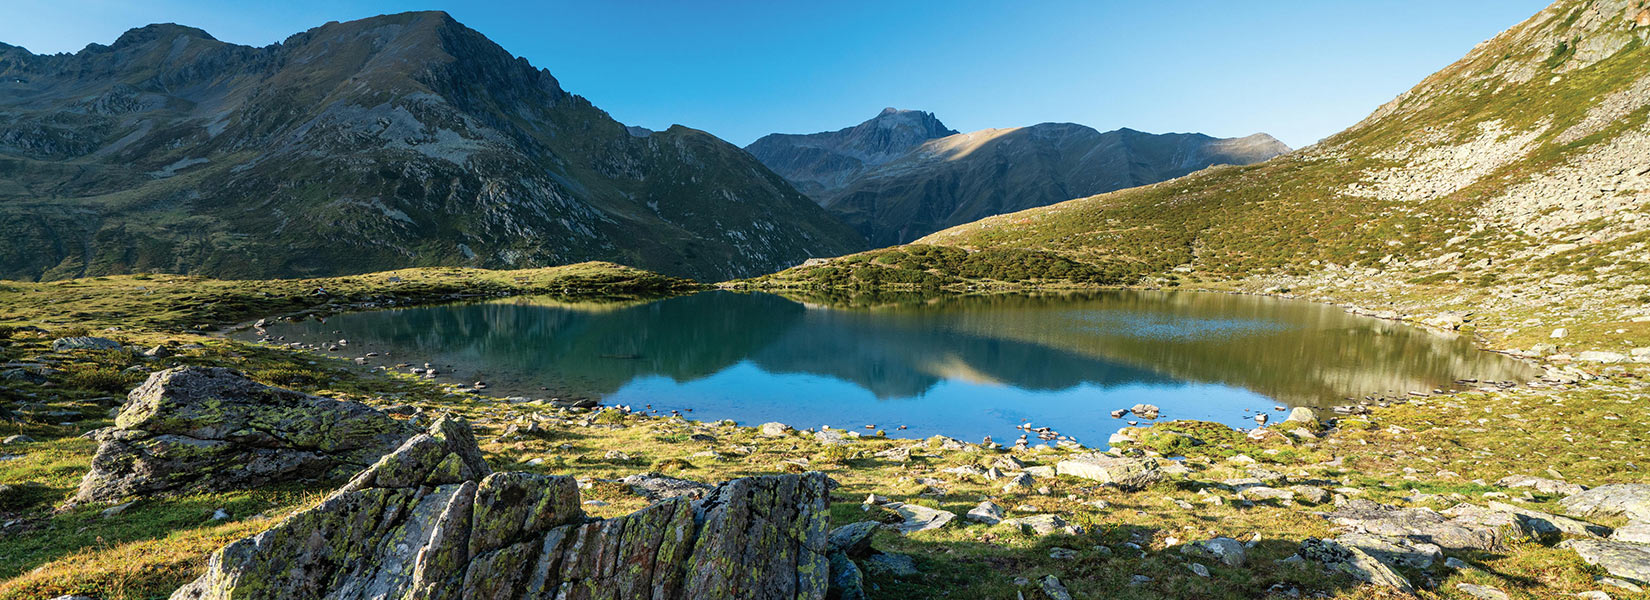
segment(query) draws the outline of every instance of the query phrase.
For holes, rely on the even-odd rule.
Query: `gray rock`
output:
[[[992,525],[1000,523],[1004,517],[1004,512],[1001,506],[987,500],[981,502],[967,513],[963,516],[965,520]]]
[[[117,350],[123,347],[120,343],[106,338],[81,336],[55,339],[52,344],[52,350],[56,352],[62,352],[78,350]]]
[[[1276,500],[1284,504],[1291,504],[1294,500],[1295,494],[1291,491],[1260,485],[1252,485],[1241,488],[1238,495],[1245,500],[1256,501]]]
[[[1300,423],[1314,425],[1318,423],[1318,416],[1315,410],[1307,407],[1295,407],[1290,412],[1284,422],[1287,423]]]
[[[1408,538],[1362,533],[1349,533],[1337,537],[1335,541],[1343,545],[1357,548],[1387,564],[1422,569],[1428,568],[1442,556],[1440,547],[1433,544],[1415,541]]]
[[[789,435],[793,430],[790,426],[777,422],[770,422],[760,425],[759,432],[762,436],[769,437],[781,437]]]
[[[1539,536],[1549,536],[1559,533],[1578,536],[1602,536],[1611,534],[1609,528],[1564,517],[1500,502],[1492,501],[1487,503],[1486,509],[1517,515],[1524,522],[1525,526],[1531,529]]]
[[[217,491],[254,488],[282,482],[339,482],[377,460],[417,433],[414,427],[361,404],[316,397],[259,384],[228,368],[181,367],[155,373],[129,395],[112,428],[99,433],[100,445],[89,472],[82,481],[73,502],[108,501],[130,496],[187,491]]]
[[[1484,600],[1511,600],[1509,596],[1504,592],[1496,588],[1467,583],[1461,583],[1456,585],[1457,589],[1470,596]]]
[[[415,436],[313,508],[294,514],[263,533],[231,543],[211,556],[204,574],[172,595],[173,600],[284,599],[298,600],[343,597],[418,598],[511,598],[586,597],[686,599],[759,598],[823,599],[828,586],[827,525],[828,479],[821,473],[743,478],[725,482],[699,502],[673,497],[623,517],[598,521],[582,514],[577,482],[570,477],[490,472],[467,425],[443,418],[427,433]]]
[[[1308,504],[1322,504],[1326,502],[1330,499],[1330,493],[1326,490],[1316,487],[1304,485],[1294,485],[1286,487],[1286,490],[1294,494],[1296,500]]]
[[[856,564],[846,555],[840,552],[834,552],[829,555],[830,580],[826,596],[827,600],[869,600],[864,590],[864,578],[863,574]]]
[[[915,566],[913,558],[907,555],[894,553],[878,553],[864,560],[865,570],[873,574],[900,577],[908,577],[918,575],[919,571]]]
[[[1640,584],[1650,584],[1650,545],[1595,539],[1571,539],[1561,543],[1558,547],[1572,549],[1584,562],[1601,568],[1610,574]]]
[[[631,488],[632,492],[651,501],[678,497],[700,498],[713,489],[712,485],[700,482],[676,478],[653,472],[648,472],[625,477],[620,481]]]
[[[1361,581],[1375,585],[1390,587],[1406,594],[1413,594],[1414,588],[1405,578],[1380,561],[1356,547],[1343,545],[1335,541],[1308,538],[1301,543],[1299,555],[1307,560],[1319,563],[1330,569],[1346,573]]]
[[[1039,579],[1039,586],[1044,593],[1052,600],[1072,600],[1072,596],[1063,584],[1054,575],[1050,574]]]
[[[1246,561],[1246,550],[1243,543],[1229,537],[1217,537],[1208,540],[1204,540],[1187,544],[1181,546],[1181,552],[1187,554],[1215,559],[1230,567],[1242,567]]]
[[[1610,536],[1611,540],[1623,542],[1645,544],[1650,544],[1650,522],[1635,521],[1615,530]]]
[[[1023,532],[1039,536],[1049,535],[1055,533],[1061,533],[1076,534],[1075,528],[1058,516],[1053,514],[1041,514],[1002,520],[1000,524],[1018,529]]]
[[[1497,480],[1496,485],[1509,488],[1530,488],[1540,493],[1569,496],[1581,493],[1586,490],[1583,486],[1554,479],[1543,478],[1523,475],[1513,475]]]
[[[1198,563],[1192,563],[1187,566],[1194,574],[1200,577],[1210,577],[1210,572],[1206,566]]]
[[[1150,420],[1155,419],[1160,415],[1160,408],[1151,404],[1137,404],[1130,408],[1130,412],[1141,418]]]
[[[15,435],[9,436],[0,441],[0,444],[9,445],[31,443],[35,441],[34,439],[26,435],[19,434]]]
[[[1639,585],[1623,580],[1610,577],[1599,577],[1595,580],[1602,585],[1606,585],[1627,591],[1634,594],[1643,593],[1644,589]]]
[[[1632,520],[1650,521],[1650,484],[1610,484],[1593,488],[1560,500],[1559,505],[1569,514],[1582,517],[1607,516],[1624,516]]]
[[[819,430],[813,434],[814,439],[821,444],[834,445],[846,444],[850,441],[845,431],[835,429]]]
[[[885,527],[895,530],[902,534],[907,534],[944,527],[956,518],[955,514],[944,510],[929,508],[921,505],[909,504],[895,502],[883,505],[897,513],[903,520],[898,523],[886,524]]]
[[[880,524],[874,521],[860,521],[833,529],[828,535],[828,551],[843,553],[850,557],[861,558],[870,554],[873,535]]]
[[[1034,478],[1028,473],[1022,472],[1010,477],[1002,487],[1005,492],[1021,492],[1032,489],[1035,484]]]
[[[1060,475],[1068,475],[1113,485],[1126,490],[1136,490],[1144,488],[1163,479],[1163,475],[1154,461],[1148,459],[1124,458],[1098,453],[1075,455],[1056,464],[1055,471]]]
[[[1509,540],[1526,534],[1521,522],[1510,515],[1485,511],[1449,517],[1427,508],[1400,508],[1361,499],[1348,501],[1324,516],[1333,522],[1350,528],[1354,531],[1394,537],[1405,537],[1415,541],[1433,544],[1446,549],[1465,549],[1492,550],[1501,548]]]

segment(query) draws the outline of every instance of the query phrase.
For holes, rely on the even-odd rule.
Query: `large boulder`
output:
[[[1570,496],[1559,501],[1559,505],[1570,514],[1583,517],[1610,516],[1625,516],[1632,520],[1650,521],[1650,484],[1609,484],[1590,489]]]
[[[1588,539],[1573,539],[1564,541],[1559,547],[1572,549],[1588,564],[1598,566],[1612,575],[1633,581],[1637,583],[1650,585],[1650,545],[1632,543],[1610,540]]]
[[[1302,542],[1298,554],[1304,558],[1323,565],[1329,569],[1346,573],[1361,581],[1374,585],[1389,587],[1406,594],[1412,594],[1414,589],[1408,580],[1387,565],[1356,546],[1346,545],[1334,540],[1323,540],[1315,538],[1308,538]]]
[[[827,590],[828,479],[820,473],[743,478],[725,482],[699,501],[673,497],[623,517],[595,520],[582,513],[577,483],[572,477],[489,472],[466,425],[445,418],[357,476],[317,506],[295,514],[265,532],[229,544],[212,555],[203,576],[173,593],[173,600],[369,598],[446,599],[471,598],[550,599],[621,598],[688,599],[757,598],[823,599]]]
[[[1114,485],[1125,490],[1135,490],[1144,488],[1162,479],[1163,475],[1154,461],[1148,459],[1119,457],[1097,453],[1090,453],[1071,457],[1057,463],[1055,469],[1057,474],[1077,477]]]
[[[147,381],[130,393],[112,428],[99,432],[100,446],[73,501],[80,502],[115,500],[131,496],[188,491],[217,491],[254,488],[276,483],[300,482],[313,483],[342,481],[392,451],[418,432],[416,428],[363,404],[322,398],[260,384],[235,371],[223,368],[181,367],[153,373]]]

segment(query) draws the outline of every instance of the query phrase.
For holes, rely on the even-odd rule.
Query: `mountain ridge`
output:
[[[0,251],[0,277],[34,279],[152,270],[252,278],[340,274],[406,266],[525,267],[603,259],[707,281],[750,275],[863,246],[863,241],[741,150],[704,132],[681,126],[639,136],[581,97],[564,91],[556,79],[442,12],[426,11],[328,23],[262,48],[223,43],[199,29],[164,23],[130,30],[110,45],[91,44],[76,54],[35,55],[14,46],[0,49],[0,231],[21,243]]]

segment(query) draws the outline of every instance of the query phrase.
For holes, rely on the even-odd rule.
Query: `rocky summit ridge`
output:
[[[1242,138],[1215,138],[1201,134],[1150,134],[1125,128],[1106,132],[1071,123],[1044,123],[1031,126],[960,133],[946,128],[931,113],[890,109],[852,128],[806,135],[774,134],[761,138],[745,149],[878,246],[909,242],[934,231],[1002,213],[1046,205],[1088,195],[1172,179],[1214,165],[1255,163],[1289,152],[1290,148],[1263,132]]]
[[[680,126],[657,132],[626,127],[581,97],[563,90],[556,78],[440,12],[411,12],[323,25],[262,48],[225,43],[198,29],[164,23],[131,30],[109,45],[93,44],[74,54],[41,55],[0,43],[0,234],[12,242],[0,248],[0,279],[51,279],[129,272],[173,272],[239,278],[339,275],[413,266],[455,265],[518,269],[599,259],[707,281],[762,273],[807,259],[859,249],[863,242],[747,154],[707,133]]]

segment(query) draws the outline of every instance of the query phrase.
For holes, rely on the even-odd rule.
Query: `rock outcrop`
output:
[[[377,460],[417,433],[418,429],[363,404],[317,397],[262,385],[229,368],[180,367],[154,373],[129,395],[112,428],[97,433],[101,444],[73,501],[80,502],[115,500],[130,496],[185,491],[216,491],[252,488],[276,483],[341,481]]]
[[[655,599],[824,598],[828,584],[828,478],[820,473],[743,478],[725,482],[699,501],[673,497],[619,518],[596,520],[581,512],[577,482],[570,477],[489,472],[467,424],[444,418],[366,470],[314,508],[295,514],[263,533],[231,543],[211,556],[205,575],[174,593],[173,600],[352,598],[478,598],[519,599],[650,598]]]

